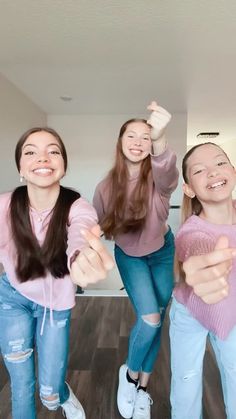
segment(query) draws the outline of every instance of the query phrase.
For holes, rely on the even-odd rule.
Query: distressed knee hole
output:
[[[31,348],[24,351],[14,352],[7,354],[4,355],[5,360],[12,363],[20,363],[24,362],[32,355],[33,351],[33,349]]]
[[[159,313],[154,313],[156,314],[144,315],[143,314],[142,319],[145,323],[154,328],[159,328],[161,326],[161,322],[160,315]]]
[[[60,404],[59,394],[57,393],[53,394],[53,390],[52,387],[42,385],[40,391],[40,397],[43,405],[49,410],[56,410],[59,408]]]

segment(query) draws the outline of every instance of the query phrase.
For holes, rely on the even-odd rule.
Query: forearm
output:
[[[159,155],[151,155],[151,161],[153,178],[157,191],[161,194],[165,196],[171,194],[175,189],[177,187],[179,174],[178,175],[178,170],[176,166],[176,156],[168,147]]]
[[[152,140],[152,155],[157,156],[161,155],[166,149],[167,147],[167,140],[165,134],[162,134],[164,135],[157,140]]]

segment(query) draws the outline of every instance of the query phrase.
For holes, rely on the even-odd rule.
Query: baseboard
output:
[[[90,289],[85,289],[83,293],[81,294],[76,294],[77,297],[97,296],[100,297],[127,297],[127,294],[125,290],[119,290],[107,289],[109,290],[97,289],[94,290]]]

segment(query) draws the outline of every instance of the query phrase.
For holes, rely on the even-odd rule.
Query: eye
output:
[[[28,151],[23,154],[25,155],[30,155],[30,156],[34,154],[34,152],[32,151]]]
[[[204,169],[199,169],[192,174],[195,175],[200,174],[203,170]]]
[[[61,155],[61,152],[57,150],[53,150],[48,152],[51,154],[56,155]]]
[[[217,165],[220,166],[227,164],[229,162],[223,161],[219,162],[218,161]]]

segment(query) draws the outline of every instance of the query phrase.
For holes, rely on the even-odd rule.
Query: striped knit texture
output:
[[[231,330],[236,324],[236,261],[234,258],[233,266],[228,278],[230,290],[228,296],[218,303],[209,305],[203,302],[200,298],[196,296],[191,287],[184,283],[177,284],[174,291],[174,295],[177,301],[185,305],[194,318],[195,318],[207,329],[215,334],[221,339],[226,339]],[[183,262],[191,255],[199,255],[207,253],[214,249],[215,244],[218,238],[223,235],[228,237],[230,247],[236,247],[236,225],[221,225],[213,224],[194,215],[189,218],[181,227],[176,236],[175,245],[176,243],[176,253],[179,260]]]

